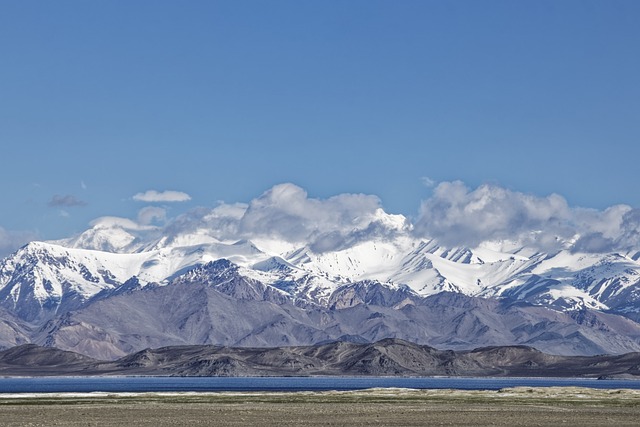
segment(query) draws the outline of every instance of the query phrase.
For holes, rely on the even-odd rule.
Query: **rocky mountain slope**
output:
[[[307,345],[330,340],[348,340],[358,342],[370,342],[389,337],[394,337],[441,348],[466,349],[488,345],[527,344],[552,353],[588,355],[606,353],[622,353],[640,350],[640,325],[623,317],[586,308],[572,311],[564,311],[523,303],[517,300],[470,297],[460,293],[446,292],[424,297],[405,287],[392,287],[376,281],[365,281],[348,284],[336,288],[324,304],[299,298],[244,274],[245,270],[227,260],[218,260],[193,269],[175,278],[167,285],[142,285],[133,279],[119,287],[102,291],[74,309],[24,331],[24,336],[14,335],[15,344],[26,341],[75,351],[100,358],[113,359],[144,348],[171,345],[205,344],[235,346],[258,346]]]
[[[373,343],[361,344],[346,342],[333,342],[308,346],[265,348],[210,346],[182,346],[146,349],[111,362],[96,360],[76,353],[32,345],[25,345],[0,352],[0,375],[58,375],[62,372],[69,375],[151,375],[174,376],[299,376],[318,375],[395,376],[434,376],[438,375],[459,376],[605,377],[635,378],[640,375],[640,353],[633,353],[616,356],[601,356],[583,357],[550,355],[526,346],[487,347],[466,351],[444,351],[395,339],[386,339]]]

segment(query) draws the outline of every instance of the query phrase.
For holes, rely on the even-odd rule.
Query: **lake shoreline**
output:
[[[26,377],[0,378],[0,393],[81,393],[96,392],[115,393],[210,392],[254,392],[353,391],[369,389],[403,389],[426,390],[448,389],[459,390],[497,390],[520,387],[540,388],[559,387],[580,387],[594,389],[631,389],[640,390],[640,381],[630,380],[598,380],[590,378],[578,378],[482,377],[347,377],[199,377],[115,377],[101,376],[91,377],[77,376],[73,377],[62,376],[58,377]]]

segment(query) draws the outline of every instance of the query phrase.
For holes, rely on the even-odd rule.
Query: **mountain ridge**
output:
[[[346,285],[333,292],[331,306],[309,303],[303,299],[295,299],[274,288],[240,274],[241,269],[227,261],[199,267],[196,274],[188,273],[168,285],[140,287],[111,297],[91,300],[82,307],[52,320],[38,330],[34,342],[112,359],[142,348],[166,345],[207,344],[268,347],[284,345],[306,345],[350,335],[357,340],[370,342],[389,337],[396,337],[423,344],[460,349],[467,349],[483,345],[527,344],[557,354],[577,354],[622,353],[639,350],[640,325],[626,318],[585,308],[579,312],[564,312],[515,301],[478,298],[448,291],[423,298],[408,288],[389,288],[378,282],[362,282]],[[201,273],[209,271],[215,274],[204,277],[223,280],[201,280]]]
[[[362,344],[338,341],[315,345],[265,348],[213,346],[209,345],[163,347],[152,349],[148,348],[112,361],[97,360],[77,353],[28,344],[0,351],[0,374],[7,376],[87,375],[188,376],[307,376],[311,375],[338,376],[431,376],[556,377],[605,378],[640,378],[640,353],[630,353],[617,356],[599,356],[583,357],[550,355],[528,346],[481,347],[466,351],[440,350],[402,340],[388,338],[372,343]]]
[[[221,239],[217,230],[186,223],[163,229],[111,220],[100,221],[77,238],[54,242],[31,242],[0,262],[0,348],[30,342],[55,346],[99,357],[116,358],[147,346],[205,344],[274,346],[288,344],[307,345],[346,336],[369,342],[393,336],[424,344],[463,349],[481,345],[527,344],[557,354],[623,353],[640,349],[640,261],[621,253],[581,253],[567,245],[547,253],[513,241],[486,241],[473,248],[443,246],[433,239],[416,238],[400,219],[377,212],[370,227],[346,240],[328,235],[309,242],[292,243],[276,237]]]

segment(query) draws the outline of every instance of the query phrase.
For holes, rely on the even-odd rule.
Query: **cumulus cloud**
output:
[[[612,239],[605,237],[601,232],[595,232],[593,233],[588,233],[578,237],[572,248],[573,251],[580,252],[593,253],[610,251],[614,247],[614,242]]]
[[[51,198],[47,204],[50,207],[76,207],[85,206],[88,204],[84,201],[79,199],[72,195],[60,195],[56,194]]]
[[[640,250],[640,210],[620,204],[603,210],[570,207],[564,198],[556,194],[543,197],[514,191],[495,185],[485,185],[472,189],[460,181],[439,183],[433,187],[432,195],[422,203],[418,217],[411,223],[403,215],[392,215],[383,211],[379,197],[362,194],[342,194],[324,199],[310,197],[305,190],[293,184],[276,185],[248,203],[227,204],[222,202],[212,208],[198,207],[168,221],[166,209],[148,206],[139,210],[137,220],[107,217],[94,221],[94,227],[117,227],[145,234],[154,233],[170,240],[191,233],[227,242],[243,239],[278,239],[296,245],[306,245],[318,253],[349,247],[362,241],[391,239],[401,234],[412,234],[417,237],[432,238],[449,247],[473,247],[487,241],[510,240],[548,252],[563,249],[585,252],[625,251]],[[152,193],[151,199],[158,200]]]
[[[370,221],[380,207],[380,201],[377,197],[359,194],[341,194],[325,200],[309,198],[303,189],[293,184],[281,184],[275,186],[250,203],[248,208],[241,220],[241,231],[277,236],[289,240],[304,240],[317,233],[328,233],[361,227]]]
[[[32,231],[13,231],[0,227],[0,258],[4,257],[8,255],[25,244],[38,238],[37,233]]]
[[[166,209],[158,207],[152,206],[148,206],[139,210],[138,215],[138,223],[143,225],[147,225],[151,224],[155,222],[164,222],[166,219]]]
[[[640,209],[629,209],[623,216],[621,227],[621,233],[618,244],[622,245],[626,248],[631,248],[640,249]]]
[[[289,242],[306,242],[316,246],[316,250],[325,249],[336,249],[348,241],[361,238],[363,231],[368,229],[379,234],[384,230],[391,233],[403,226],[402,222],[384,213],[378,197],[364,194],[342,194],[325,199],[310,198],[303,189],[293,184],[288,183],[275,186],[251,202],[240,220],[239,232],[249,235],[261,235],[279,238]]]
[[[579,236],[574,245],[574,250],[578,251],[587,252],[624,251],[640,250],[640,209],[635,209],[625,205],[617,205],[602,211],[583,211],[577,213],[580,227]]]
[[[447,246],[474,246],[484,241],[506,239],[516,240],[543,250],[566,248],[581,252],[627,251],[640,246],[640,210],[624,205],[618,205],[602,210],[569,207],[565,199],[557,194],[541,197],[509,190],[495,185],[484,185],[472,190],[459,181],[439,183],[435,188],[431,197],[423,202],[414,229],[419,236],[435,238]]]
[[[364,239],[385,238],[407,226],[404,216],[387,214],[380,208],[380,200],[374,196],[359,194],[343,194],[325,199],[310,198],[303,189],[295,185],[286,183],[275,186],[247,204],[229,204],[221,203],[213,209],[197,208],[179,216],[167,224],[165,231],[168,236],[174,236],[186,232],[204,232],[220,240],[263,238],[273,238],[292,243],[308,244],[316,251],[320,252],[337,249]]]
[[[484,185],[472,190],[459,181],[453,182],[442,182],[434,189],[432,197],[422,203],[419,217],[415,225],[416,233],[436,238],[445,244],[472,246],[486,240],[520,237],[524,233],[536,232],[542,230],[569,238],[572,232],[569,222],[571,218],[571,211],[565,199],[555,193],[545,198],[512,191],[494,185]]]
[[[149,203],[160,202],[185,202],[191,200],[191,196],[186,193],[178,191],[163,191],[149,190],[145,192],[138,193],[133,196],[133,200],[145,202]]]
[[[165,228],[165,234],[170,237],[178,235],[182,233],[205,232],[218,240],[237,240],[243,238],[239,233],[239,223],[243,215],[247,208],[247,204],[229,204],[221,203],[213,208],[198,207],[178,216],[169,222]]]

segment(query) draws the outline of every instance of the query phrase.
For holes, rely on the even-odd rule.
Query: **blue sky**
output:
[[[170,217],[196,206],[213,206],[219,202],[247,202],[277,184],[289,181],[305,189],[310,197],[325,198],[342,193],[375,194],[388,212],[417,216],[421,202],[430,197],[434,188],[424,183],[460,180],[472,189],[486,183],[541,197],[558,192],[571,205],[600,209],[620,203],[640,207],[639,177],[640,139],[640,1],[192,1],[63,1],[0,2],[0,140],[2,144],[0,175],[0,237],[8,248],[30,238],[55,239],[84,230],[92,219],[108,214],[135,218],[141,208],[162,207]],[[182,202],[147,203],[133,196],[150,190],[183,192]]]

